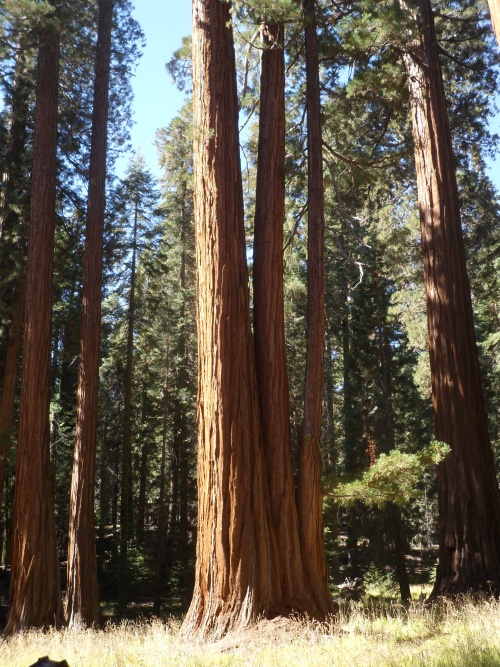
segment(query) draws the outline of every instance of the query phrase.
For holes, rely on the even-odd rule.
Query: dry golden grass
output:
[[[302,620],[276,619],[272,621],[262,621],[248,631],[213,644],[200,644],[178,640],[176,623],[163,624],[158,621],[109,626],[105,630],[29,632],[4,640],[0,645],[0,667],[26,667],[45,654],[56,660],[66,659],[71,667],[363,667],[487,667],[500,666],[500,603],[491,600],[478,603],[463,601],[458,604],[447,603],[430,609],[416,603],[408,612],[397,605],[371,610],[361,605],[352,605],[342,610],[325,625]]]

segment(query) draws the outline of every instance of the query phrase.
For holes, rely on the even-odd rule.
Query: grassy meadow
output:
[[[70,667],[230,667],[453,667],[483,667],[500,666],[500,603],[496,601],[475,602],[464,600],[458,603],[445,602],[439,606],[429,607],[415,602],[408,611],[395,604],[371,606],[355,603],[347,604],[324,625],[297,619],[263,620],[251,629],[213,644],[204,644],[182,640],[178,636],[178,623],[173,621],[165,623],[155,620],[108,625],[104,630],[29,632],[3,640],[0,645],[0,666],[5,667],[27,667],[45,654],[54,660],[66,659]]]

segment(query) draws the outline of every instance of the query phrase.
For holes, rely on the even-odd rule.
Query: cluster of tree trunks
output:
[[[216,639],[259,618],[299,611],[321,619],[332,610],[323,539],[320,438],[322,421],[324,345],[324,214],[320,89],[315,0],[304,0],[308,145],[308,270],[307,357],[303,420],[299,442],[297,495],[293,470],[283,302],[283,221],[285,209],[285,67],[282,23],[263,21],[260,115],[254,246],[254,334],[251,326],[238,129],[238,103],[230,1],[193,0],[194,159],[199,383],[198,408],[198,533],[195,590],[182,632]],[[433,596],[474,591],[500,593],[500,495],[496,481],[478,363],[450,129],[430,0],[399,1],[419,30],[404,58],[410,94],[421,226],[436,437],[453,449],[439,469],[440,559]],[[36,104],[17,466],[13,516],[13,558],[10,614],[6,633],[60,624],[63,618],[50,483],[49,383],[56,177],[59,32],[53,26],[39,34]],[[97,624],[100,620],[93,521],[96,448],[103,224],[105,201],[107,129],[113,0],[100,0],[84,272],[82,333],[78,385],[77,428],[71,492],[66,620],[72,626]],[[11,338],[3,366],[4,394],[0,411],[0,458],[6,455],[5,435],[11,419],[24,299],[21,295],[11,326]],[[130,513],[130,415],[125,414],[121,504],[122,555],[126,558]],[[130,301],[125,401],[130,414],[137,212],[136,208]],[[167,421],[163,423],[160,506],[164,496]],[[402,554],[399,512],[391,506],[397,554]],[[402,596],[410,597],[403,559],[398,562]],[[498,2],[490,0],[492,20],[498,38]],[[20,134],[26,131],[26,113],[20,113]],[[165,383],[164,398],[166,415],[169,386]],[[157,574],[160,578],[162,553],[159,549]],[[0,461],[0,490],[4,468]]]
[[[324,303],[323,203],[319,82],[314,0],[305,0],[309,186],[308,279],[308,345],[303,426],[300,440],[297,512],[301,550],[297,549],[289,451],[288,396],[282,322],[282,184],[279,173],[283,157],[283,55],[276,53],[283,25],[266,25],[262,68],[261,111],[256,209],[255,280],[255,358],[251,346],[238,141],[235,72],[229,6],[216,0],[195,0],[193,30],[195,137],[195,210],[197,237],[199,362],[199,524],[195,595],[183,629],[215,637],[252,620],[257,614],[272,615],[291,603],[300,608],[302,600],[319,615],[332,608],[327,586],[322,530],[321,465],[320,442],[323,371]],[[430,0],[417,0],[409,10],[419,27],[419,35],[404,58],[408,72],[421,217],[436,437],[452,445],[452,453],[440,468],[440,562],[434,594],[484,589],[487,583],[498,591],[498,535],[499,499],[483,401],[460,222],[459,203],[444,93]],[[291,571],[304,573],[298,588],[288,585]],[[488,507],[493,513],[493,531],[487,523]],[[408,586],[401,575],[403,595],[408,598]],[[283,568],[283,546],[291,557]]]

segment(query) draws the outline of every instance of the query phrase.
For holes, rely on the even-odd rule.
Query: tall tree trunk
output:
[[[493,28],[497,41],[500,47],[500,0],[488,0],[489,9],[490,9],[491,20]]]
[[[325,302],[324,291],[325,280],[324,269],[324,210],[321,119],[318,52],[316,26],[316,0],[303,0],[305,23],[307,128],[308,126],[308,240],[307,283],[308,293],[307,316],[307,353],[303,420],[301,438],[299,444],[298,509],[303,562],[317,608],[324,613],[332,611],[332,600],[328,589],[326,560],[323,536],[323,497],[321,485],[321,473],[322,459],[320,443],[322,420]]]
[[[143,443],[141,449],[139,484],[139,494],[137,506],[137,512],[136,543],[139,545],[144,544],[146,519],[146,504],[147,488],[148,466],[148,460],[150,444],[146,439]]]
[[[260,115],[256,199],[254,259],[254,328],[255,356],[263,439],[266,458],[270,505],[277,539],[282,599],[284,604],[297,611],[314,613],[314,604],[306,592],[300,547],[292,461],[289,394],[285,342],[283,269],[283,230],[285,207],[285,74],[283,40],[284,24],[262,24],[263,49],[261,59]]]
[[[193,0],[193,62],[194,138],[194,199],[197,263],[197,307],[199,375],[198,415],[199,431],[198,470],[199,515],[194,597],[183,625],[184,634],[216,637],[243,627],[261,615],[269,615],[280,598],[274,539],[268,509],[265,463],[262,445],[250,316],[238,131],[238,110],[234,50],[231,23],[231,3],[216,0]]]
[[[89,184],[84,262],[83,302],[78,383],[76,437],[71,488],[67,578],[66,619],[70,627],[99,625],[100,617],[95,541],[94,506],[98,412],[102,269],[105,200],[107,134],[113,0],[100,0],[95,73]]]
[[[153,614],[159,616],[161,609],[161,584],[164,553],[165,527],[165,514],[164,510],[165,498],[165,478],[167,443],[167,429],[168,417],[169,395],[169,384],[168,380],[169,366],[169,341],[167,338],[167,344],[165,366],[165,376],[163,396],[162,442],[160,472],[160,484],[158,514],[158,528],[156,558],[155,585],[153,607]]]
[[[49,408],[51,317],[55,212],[57,112],[59,51],[59,32],[47,32],[40,35],[38,63],[34,147],[32,177],[31,218],[27,264],[25,332],[23,346],[22,379],[16,484],[13,517],[13,559],[10,595],[11,606],[6,630],[8,634],[32,627],[58,625],[61,620],[61,602],[59,564],[56,546],[55,525],[50,477]]]
[[[459,200],[451,138],[431,5],[429,0],[415,0],[420,36],[414,41],[412,52],[405,57],[412,112],[423,255],[435,429],[436,438],[447,443],[453,450],[438,469],[439,531],[439,563],[432,596],[478,591],[500,594],[500,498],[490,443],[474,333],[473,316],[461,226]]]

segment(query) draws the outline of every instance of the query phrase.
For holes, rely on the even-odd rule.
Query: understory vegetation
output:
[[[160,620],[124,622],[119,625],[109,625],[103,630],[32,631],[18,634],[0,643],[0,663],[5,667],[23,667],[34,662],[42,655],[48,655],[55,660],[66,659],[70,667],[144,667],[152,665],[167,665],[171,667],[229,667],[288,666],[341,667],[355,665],[359,667],[405,666],[420,667],[488,667],[500,664],[500,601],[463,599],[429,607],[415,602],[407,609],[396,603],[371,605],[351,602],[339,607],[328,622],[321,624],[301,619],[262,620],[252,629],[213,644],[206,644],[182,640],[178,635],[179,624],[175,619],[163,624]]]

